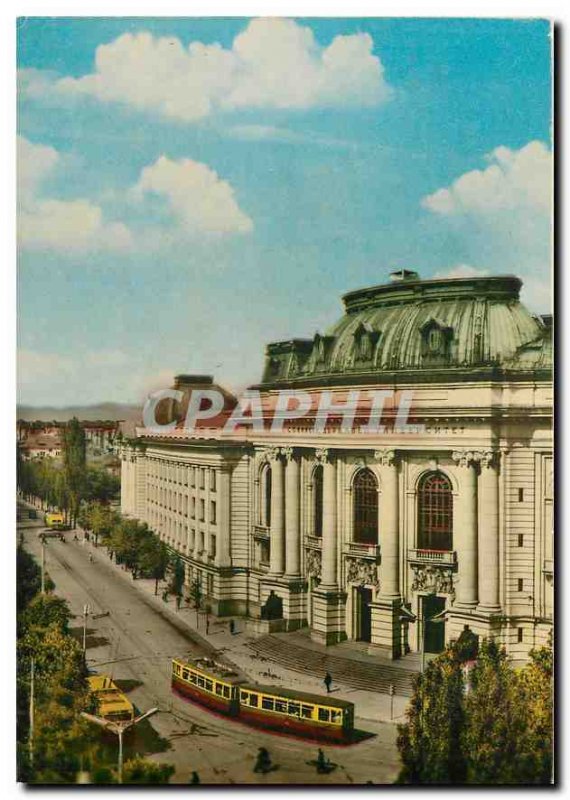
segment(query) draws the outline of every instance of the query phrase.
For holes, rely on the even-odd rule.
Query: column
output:
[[[219,567],[231,565],[231,466],[225,463],[217,473],[217,489],[216,493],[217,521],[216,549],[215,564]]]
[[[486,612],[496,612],[500,611],[499,594],[499,473],[498,466],[499,454],[492,451],[481,453],[481,471],[479,479],[480,502],[479,547],[479,609]]]
[[[454,510],[454,537],[458,540],[457,544],[459,575],[456,594],[455,605],[470,608],[477,606],[478,592],[478,563],[477,508],[477,477],[474,464],[478,455],[469,451],[457,451],[452,454],[453,460],[457,463],[460,482],[460,489],[458,501]]]
[[[270,563],[269,576],[282,576],[284,568],[284,467],[278,448],[274,448],[270,452],[269,456],[271,464],[271,514],[270,537]]]
[[[327,451],[321,451],[321,457],[323,464],[323,524],[322,547],[322,582],[319,588],[329,590],[337,590],[337,477],[336,462]]]
[[[375,451],[375,459],[380,462],[381,485],[381,492],[379,508],[379,527],[381,547],[380,584],[380,596],[387,599],[400,599],[399,574],[399,499],[398,472],[394,450]]]
[[[285,504],[286,556],[285,561],[287,578],[300,578],[300,507],[299,484],[300,469],[298,460],[292,448],[282,448],[286,460],[285,481]]]

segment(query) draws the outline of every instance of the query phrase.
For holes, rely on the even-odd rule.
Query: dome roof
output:
[[[519,301],[520,279],[511,275],[495,277],[421,280],[414,272],[402,270],[395,274],[391,283],[350,292],[344,296],[345,315],[323,335],[317,333],[313,339],[297,339],[268,345],[263,383],[315,383],[317,379],[337,380],[343,376],[348,380],[395,380],[399,377],[408,381],[443,380],[453,378],[449,373],[468,372],[472,377],[492,374],[549,370],[551,366],[541,345],[542,359],[522,357],[524,349],[532,344],[533,353],[547,335],[547,328],[542,320],[532,315]]]

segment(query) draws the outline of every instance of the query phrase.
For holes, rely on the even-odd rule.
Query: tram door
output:
[[[439,653],[443,651],[445,646],[445,623],[443,620],[437,621],[429,621],[435,616],[444,610],[445,606],[445,599],[432,595],[422,596],[422,615],[425,627],[425,652],[430,653]]]
[[[370,604],[372,600],[372,590],[365,587],[356,587],[354,596],[356,615],[355,624],[356,634],[356,639],[362,641],[371,642],[371,609]]]

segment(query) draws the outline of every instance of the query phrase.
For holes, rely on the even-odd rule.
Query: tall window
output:
[[[453,499],[451,483],[447,477],[441,472],[432,472],[425,475],[420,482],[418,500],[418,548],[431,550],[448,551],[453,549]]]
[[[374,474],[368,469],[363,469],[357,473],[354,483],[354,542],[368,544],[378,544],[378,485]]]
[[[271,524],[271,488],[272,484],[271,467],[267,464],[261,473],[260,488],[260,524],[269,528]]]
[[[314,530],[313,532],[316,537],[322,537],[323,519],[323,465],[318,465],[315,469],[313,475],[313,481],[314,523]]]

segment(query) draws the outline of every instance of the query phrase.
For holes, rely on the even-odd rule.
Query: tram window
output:
[[[189,671],[187,670],[183,670],[182,674],[182,678],[185,680],[188,680],[189,675]]]
[[[179,675],[180,673],[180,666],[177,664],[174,665],[174,670],[175,674]]]
[[[335,710],[331,711],[331,722],[337,724],[341,724],[342,722],[342,712],[339,710]]]
[[[205,680],[205,686],[206,690],[211,691],[213,690],[213,682],[210,680]]]
[[[249,700],[249,693],[242,691],[240,693],[240,697],[241,701],[247,704],[248,704]]]
[[[329,710],[324,708],[319,708],[318,713],[318,718],[320,722],[329,722]]]
[[[190,682],[194,684],[198,683],[197,682],[197,677],[195,673],[191,673],[190,676]]]
[[[274,710],[274,702],[273,698],[267,697],[263,697],[262,700],[262,708],[268,710]]]
[[[300,712],[300,704],[291,702],[288,705],[288,712],[289,714],[299,716]]]
[[[301,716],[305,718],[312,718],[312,714],[313,708],[314,707],[303,705],[301,707]]]
[[[215,686],[215,693],[218,695],[222,695],[223,691],[223,689],[222,684],[218,683],[216,683]]]
[[[249,703],[250,706],[254,707],[258,707],[258,695],[252,694],[250,694]]]
[[[205,683],[205,681],[203,677],[198,676],[197,679],[197,684],[198,686],[203,688]]]
[[[221,688],[223,688],[223,696],[226,698],[230,698],[231,694],[231,691],[229,686],[225,685]]]
[[[275,703],[275,710],[282,713],[287,713],[287,702],[282,700],[276,700]]]

